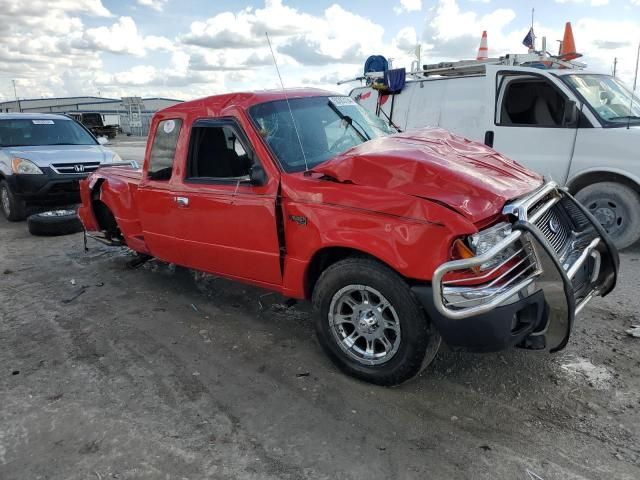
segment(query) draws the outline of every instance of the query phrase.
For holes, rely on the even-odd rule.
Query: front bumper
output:
[[[64,205],[80,202],[80,195],[79,184],[80,180],[84,179],[89,174],[59,174],[55,172],[50,168],[41,168],[44,174],[31,175],[19,174],[8,176],[7,181],[12,191],[18,199],[22,200],[29,204],[46,205]]]
[[[618,253],[599,223],[568,193],[550,182],[528,196],[505,206],[503,213],[513,221],[511,233],[483,255],[467,259],[451,261],[440,266],[434,273],[431,286],[415,286],[413,290],[442,336],[451,346],[474,350],[500,350],[534,337],[536,348],[542,346],[551,351],[558,351],[566,346],[573,327],[575,317],[593,297],[606,295],[615,287],[619,265]],[[503,254],[508,249],[515,253],[488,274],[476,270],[482,265]],[[474,271],[478,272],[473,285],[451,277],[457,273]]]

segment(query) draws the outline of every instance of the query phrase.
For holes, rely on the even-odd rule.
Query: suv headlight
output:
[[[13,173],[18,174],[43,174],[42,170],[38,167],[32,162],[26,159],[20,158],[12,158],[12,169]]]
[[[479,256],[485,253],[512,233],[511,223],[502,222],[468,237],[468,245],[475,255]],[[513,243],[500,252],[494,257],[481,265],[479,270],[487,270],[496,266],[506,261],[517,252],[517,246]]]

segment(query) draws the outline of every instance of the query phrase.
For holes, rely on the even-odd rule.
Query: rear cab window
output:
[[[147,176],[153,180],[169,180],[171,177],[175,156],[177,143],[182,124],[182,119],[167,119],[159,122],[157,126],[150,154]]]

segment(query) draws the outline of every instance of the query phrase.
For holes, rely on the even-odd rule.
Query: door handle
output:
[[[189,203],[189,199],[188,197],[176,196],[175,195],[174,200],[180,208],[181,207],[185,208],[188,207]]]

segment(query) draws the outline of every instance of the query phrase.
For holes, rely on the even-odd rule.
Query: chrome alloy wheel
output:
[[[351,358],[364,365],[377,365],[387,362],[396,354],[401,342],[401,332],[399,318],[395,309],[391,304],[379,291],[364,285],[348,285],[336,292],[331,301],[328,318],[330,329],[340,348]]]
[[[9,216],[11,212],[9,193],[7,189],[5,188],[1,188],[0,191],[0,196],[1,196],[0,200],[1,202],[2,208],[6,216]]]

